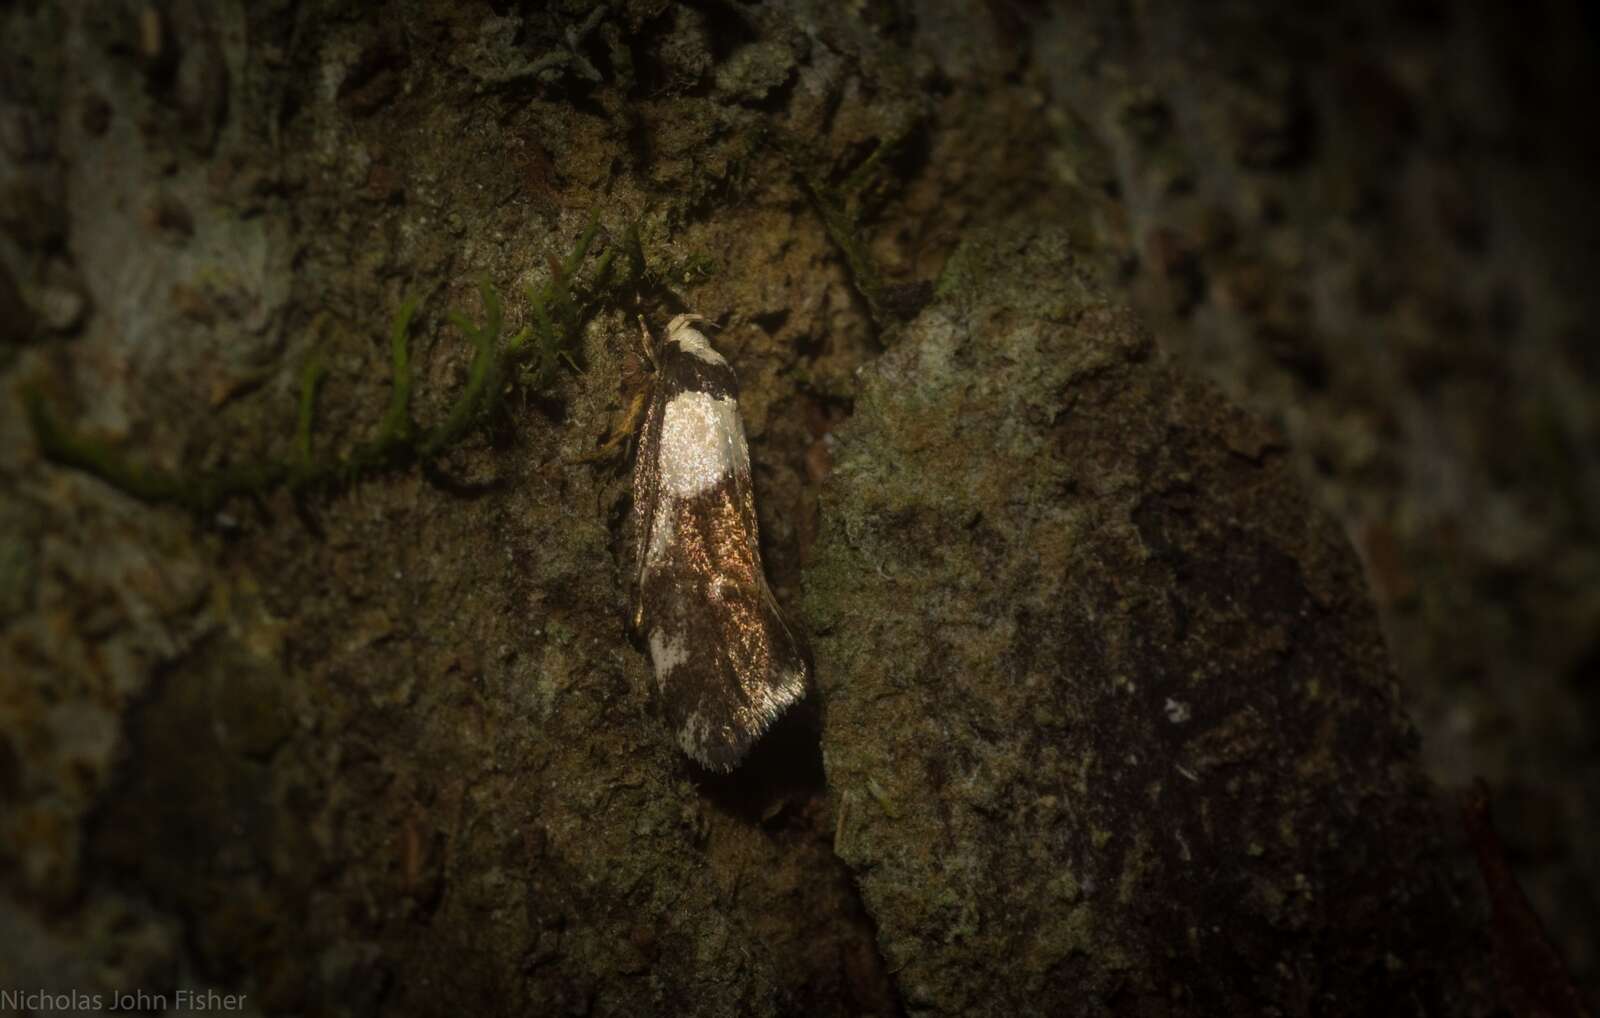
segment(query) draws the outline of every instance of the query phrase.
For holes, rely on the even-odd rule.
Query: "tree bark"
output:
[[[0,17],[0,983],[42,993],[145,994],[180,1012],[183,988],[243,993],[256,1013],[1489,1013],[1494,984],[1486,904],[1450,813],[1435,810],[1372,599],[1338,522],[1355,527],[1408,687],[1437,707],[1435,678],[1454,672],[1418,647],[1442,643],[1448,590],[1420,572],[1386,570],[1373,522],[1416,482],[1337,457],[1308,495],[1301,490],[1350,406],[1466,428],[1485,402],[1362,389],[1356,327],[1294,288],[1338,231],[1310,210],[1347,162],[1409,137],[1350,139],[1333,29],[1246,18],[1242,65],[1175,62],[1176,34],[1221,48],[1235,24],[997,5],[405,2],[366,16],[345,4],[275,1],[10,5]],[[648,658],[628,642],[627,461],[608,441],[637,390],[637,318],[695,310],[740,376],[764,554],[778,600],[813,632],[818,686],[727,778],[703,774],[679,752],[656,707]],[[1584,648],[1575,633],[1595,617],[1592,544],[1577,515],[1544,516],[1525,568],[1569,550],[1555,587],[1527,581],[1509,602],[1530,612],[1578,590],[1539,648],[1493,667],[1556,677]],[[1459,322],[1483,370],[1524,362],[1488,343],[1496,307],[1418,317],[1433,293],[1402,272],[1399,299],[1364,312],[1437,351]],[[1570,479],[1568,509],[1593,496],[1592,373],[1571,375],[1546,466]],[[1380,211],[1357,266],[1386,266],[1400,211]],[[1511,458],[1494,451],[1451,459],[1469,478],[1493,477]],[[1513,544],[1505,532],[1468,545],[1474,577]],[[1222,194],[1258,210],[1223,223],[1189,198]],[[1391,165],[1372,154],[1346,176],[1359,220],[1361,188]],[[1384,434],[1371,440],[1391,465],[1416,448]],[[1452,269],[1433,248],[1418,252],[1417,276]],[[1490,231],[1496,265],[1528,248]],[[1588,768],[1586,731],[1563,745]]]

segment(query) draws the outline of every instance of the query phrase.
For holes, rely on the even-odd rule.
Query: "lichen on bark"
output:
[[[1415,746],[1355,560],[1335,525],[1301,496],[1279,438],[1206,385],[1183,377],[1126,311],[1099,295],[1076,264],[1061,230],[1020,221],[973,233],[953,257],[934,302],[866,372],[853,417],[842,427],[804,606],[816,630],[828,779],[840,818],[835,848],[855,872],[904,1000],[915,1013],[1011,1015],[1168,1008],[1185,1013],[1260,1013],[1297,1002],[1350,1014],[1383,1009],[1403,994],[1442,1014],[1476,1010],[1474,900],[1458,897],[1445,872]]]

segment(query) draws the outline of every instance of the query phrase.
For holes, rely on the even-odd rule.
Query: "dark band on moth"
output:
[[[704,393],[713,397],[737,399],[739,394],[737,380],[731,367],[725,363],[717,364],[683,352],[676,343],[669,342],[663,348],[660,383],[675,391]]]
[[[737,381],[730,367],[693,325],[694,316],[680,316],[672,322],[658,358],[660,368],[646,418],[634,474],[635,541],[639,566],[634,623],[649,648],[664,710],[686,752],[708,768],[732,769],[773,721],[805,694],[810,667],[802,638],[782,617],[763,575],[746,443],[737,403]]]

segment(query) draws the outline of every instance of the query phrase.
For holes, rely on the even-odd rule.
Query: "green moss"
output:
[[[24,405],[42,455],[61,465],[82,470],[133,496],[149,502],[179,504],[202,511],[212,509],[233,496],[263,492],[281,485],[288,477],[287,463],[272,461],[188,474],[172,473],[136,463],[109,444],[62,426],[47,409],[41,390],[30,386],[23,389]]]
[[[42,520],[40,512],[13,494],[0,495],[0,624],[21,614],[32,605],[38,575],[39,535]]]
[[[910,135],[915,125],[913,121],[881,141],[871,154],[837,187],[831,187],[818,177],[797,168],[797,174],[829,236],[844,258],[854,286],[865,302],[874,321],[880,329],[890,326],[895,316],[891,312],[892,299],[872,257],[860,228],[862,196],[881,178],[886,161]]]
[[[528,293],[531,324],[505,340],[501,295],[486,277],[479,285],[484,317],[478,323],[452,311],[449,320],[471,343],[474,351],[466,383],[441,423],[420,429],[410,414],[412,387],[410,332],[418,301],[409,298],[395,314],[390,327],[391,397],[373,438],[356,446],[347,456],[318,459],[313,448],[316,402],[327,369],[315,353],[302,370],[295,432],[289,456],[204,471],[166,471],[136,462],[121,449],[63,425],[51,411],[40,388],[31,385],[22,390],[27,414],[42,454],[57,464],[82,470],[143,501],[178,505],[208,514],[236,496],[260,497],[286,484],[297,492],[344,486],[385,471],[433,459],[462,440],[497,410],[511,387],[540,392],[552,384],[561,363],[577,368],[571,352],[578,349],[584,326],[600,308],[617,302],[622,294],[646,287],[652,282],[635,229],[628,230],[626,276],[614,279],[617,248],[605,252],[588,281],[578,281],[578,273],[600,229],[596,216],[566,259],[552,261],[548,281]]]
[[[692,253],[684,258],[670,264],[662,274],[673,283],[685,286],[694,286],[705,282],[714,276],[718,268],[716,261],[705,253]]]
[[[900,812],[891,795],[874,779],[868,778],[866,785],[868,791],[886,815],[891,819],[899,819]]]
[[[873,318],[879,325],[883,325],[882,281],[854,219],[847,211],[837,192],[828,188],[815,178],[807,176],[802,178],[809,196],[830,238],[843,256],[855,287],[866,303]]]

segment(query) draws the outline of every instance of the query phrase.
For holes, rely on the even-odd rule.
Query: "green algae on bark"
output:
[[[486,277],[478,284],[484,319],[480,324],[455,311],[449,316],[454,327],[470,340],[474,351],[465,384],[440,424],[420,430],[410,416],[412,381],[409,336],[418,301],[410,297],[396,312],[390,328],[391,396],[374,436],[344,456],[318,460],[312,449],[316,399],[327,369],[315,350],[303,367],[291,455],[202,471],[170,471],[142,464],[119,448],[60,423],[37,386],[23,387],[24,407],[43,456],[59,464],[83,471],[144,502],[174,504],[198,513],[213,512],[235,497],[260,497],[285,484],[296,492],[346,485],[381,471],[430,461],[457,443],[499,407],[512,377],[525,390],[537,392],[548,386],[562,362],[575,366],[570,351],[576,349],[586,323],[609,297],[616,249],[606,251],[580,293],[573,282],[598,233],[598,216],[594,216],[567,259],[552,262],[546,283],[527,292],[531,323],[503,340],[504,321],[501,295]],[[635,230],[629,229],[629,283],[636,286],[647,277]]]

